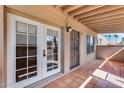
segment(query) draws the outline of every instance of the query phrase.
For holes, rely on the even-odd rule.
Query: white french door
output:
[[[42,38],[40,38],[42,35],[42,24],[38,22],[33,21],[25,18],[8,13],[7,36],[7,87],[24,87],[33,83],[39,80],[41,80],[42,76],[42,70],[41,68],[42,64],[40,63],[42,63],[41,59],[42,60]],[[40,50],[41,52],[39,52]]]
[[[60,29],[52,26],[44,25],[44,32],[43,30],[44,35],[43,42],[44,40],[43,44],[43,48],[44,46],[43,51],[43,55],[44,59],[43,62],[44,66],[43,73],[44,78],[50,76],[59,72],[60,72],[60,66],[61,68],[60,63],[60,48],[61,50],[60,41],[61,43],[60,34]]]
[[[42,79],[57,73],[60,72],[60,40],[60,29],[58,28],[42,24],[38,22],[30,20],[26,18],[22,17],[12,14],[8,13],[7,26],[7,87],[25,87],[37,81],[42,80]]]

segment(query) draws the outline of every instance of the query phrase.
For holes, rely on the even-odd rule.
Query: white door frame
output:
[[[46,65],[47,62],[47,55],[46,56],[46,57],[43,58],[43,67],[44,65],[43,74],[43,78],[45,78],[55,74],[61,71],[61,29],[59,28],[47,25],[44,24],[43,29],[43,36],[44,34],[43,41],[43,49],[45,49],[46,51],[45,50],[46,54],[48,54],[47,53],[47,29],[50,29],[58,32],[58,43],[59,41],[58,46],[58,69],[48,72],[47,71],[47,63]]]
[[[55,27],[43,24],[42,24],[39,22],[34,21],[26,18],[9,13],[7,15],[7,87],[25,87],[37,81],[42,80],[42,79],[57,73],[61,71],[61,62],[60,64],[61,60],[61,32],[60,28]],[[38,76],[34,77],[25,80],[19,81],[21,82],[16,83],[16,73],[15,75],[16,68],[15,63],[16,65],[16,31],[15,27],[16,25],[16,21],[18,21],[34,25],[37,25],[37,66]],[[55,70],[48,73],[47,71],[46,62],[46,57],[43,57],[43,49],[47,49],[46,45],[47,39],[46,40],[47,33],[46,33],[48,28],[50,29],[58,32],[58,42],[59,40],[58,49],[58,69]]]
[[[42,28],[42,24],[38,22],[30,20],[26,18],[22,17],[9,13],[7,15],[7,87],[24,87],[29,85],[33,83],[42,79],[42,61],[41,63],[42,55],[42,46],[41,44],[43,40],[42,41],[42,37],[41,39],[43,29]],[[16,68],[15,65],[16,59],[15,61],[16,57],[16,41],[15,43],[16,39],[16,32],[15,30],[16,26],[15,28],[16,23],[15,25],[16,20],[19,21],[26,23],[37,25],[37,44],[38,48],[37,46],[37,53],[38,53],[37,56],[38,56],[37,59],[37,69],[38,73],[37,71],[38,76],[34,77],[24,80],[20,81],[21,82],[16,83],[15,72]],[[39,51],[41,51],[41,52],[38,52]]]

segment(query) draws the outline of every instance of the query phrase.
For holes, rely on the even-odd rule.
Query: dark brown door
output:
[[[71,69],[79,65],[79,32],[75,31],[72,31],[71,34],[71,47],[70,45],[71,49],[71,56],[70,56],[71,58],[70,63],[71,61],[70,65],[70,69]]]

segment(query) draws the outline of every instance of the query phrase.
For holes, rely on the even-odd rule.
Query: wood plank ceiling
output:
[[[85,25],[91,29],[97,32],[98,33],[115,33],[122,32],[123,34],[124,30],[124,5],[55,5],[54,7],[61,10],[64,14],[68,14],[68,16],[72,17],[76,20]]]

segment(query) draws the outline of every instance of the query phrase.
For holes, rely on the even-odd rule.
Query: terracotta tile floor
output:
[[[105,61],[103,60],[95,60],[93,61],[88,63],[79,68],[74,71],[67,74],[52,82],[44,86],[44,88],[77,88],[81,86],[87,79],[90,76],[92,76],[92,79],[87,82],[84,87],[87,88],[117,88],[121,87],[108,81],[98,77],[92,75],[92,73]],[[102,70],[110,73],[120,77],[124,78],[124,63],[122,62],[108,61],[110,62],[106,62],[100,70]]]

